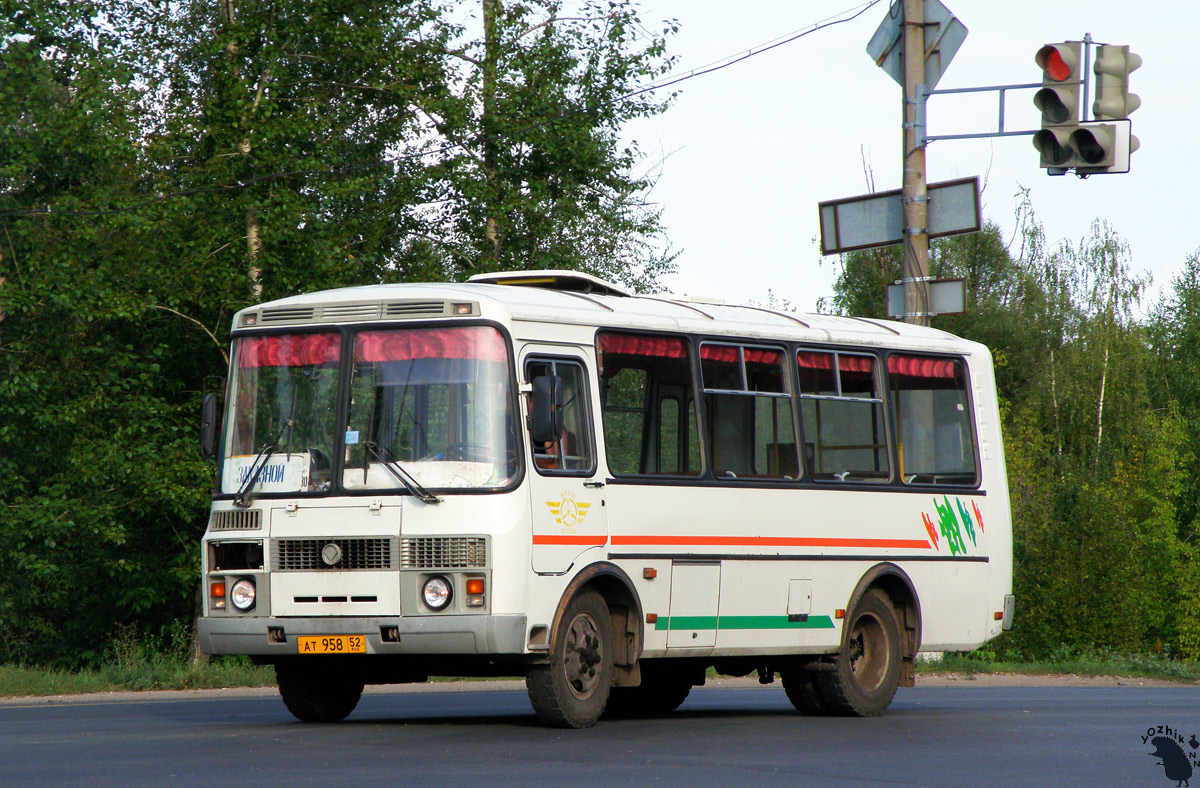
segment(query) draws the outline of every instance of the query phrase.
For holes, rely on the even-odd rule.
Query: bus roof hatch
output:
[[[469,278],[468,282],[544,288],[553,290],[629,297],[634,295],[631,291],[621,286],[601,279],[593,275],[577,271],[565,270],[531,270],[477,274]]]

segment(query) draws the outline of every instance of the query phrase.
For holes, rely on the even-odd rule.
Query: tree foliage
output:
[[[199,580],[199,549],[213,468],[198,457],[197,418],[200,395],[227,364],[228,322],[234,311],[260,299],[342,285],[458,277],[500,266],[582,268],[646,287],[670,266],[662,235],[635,148],[618,145],[620,123],[664,106],[650,98],[616,101],[665,67],[664,35],[646,33],[628,2],[585,3],[577,15],[549,2],[502,3],[492,0],[499,42],[490,49],[462,18],[461,6],[436,0],[264,0],[73,2],[0,0],[0,469],[6,474],[0,497],[0,659],[75,664],[97,658],[117,630],[160,631],[190,617]],[[484,149],[494,150],[495,177],[480,177]],[[503,243],[489,246],[488,217],[493,217]],[[493,75],[485,106],[480,63]]]
[[[935,317],[933,325],[986,344],[993,350],[1002,405],[1014,530],[1016,626],[1002,647],[1028,655],[1047,656],[1061,648],[1106,648],[1129,652],[1163,650],[1192,658],[1200,657],[1200,586],[1195,546],[1197,452],[1200,442],[1200,388],[1196,387],[1200,320],[1200,261],[1193,257],[1175,282],[1173,292],[1147,319],[1142,317],[1149,278],[1134,271],[1130,249],[1109,224],[1097,221],[1086,238],[1049,249],[1026,195],[1021,195],[1017,238],[1006,244],[994,223],[981,232],[935,242],[930,257],[934,276],[966,278],[969,304],[965,314]],[[883,317],[881,293],[900,273],[899,249],[847,254],[835,290],[835,306]]]
[[[464,40],[456,53],[455,105],[433,118],[439,130],[462,145],[438,155],[437,180],[427,202],[441,232],[434,233],[452,278],[488,271],[528,268],[579,268],[644,290],[670,268],[671,254],[652,242],[661,211],[646,202],[651,183],[630,174],[641,158],[636,144],[621,145],[619,131],[624,120],[661,112],[669,102],[637,88],[667,71],[666,40],[674,25],[657,32],[646,31],[629,0],[581,0],[569,8],[560,0],[481,0],[482,37]]]

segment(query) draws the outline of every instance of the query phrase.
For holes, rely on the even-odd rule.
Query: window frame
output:
[[[701,424],[706,430],[709,426],[709,397],[741,397],[786,400],[791,422],[792,443],[797,471],[794,476],[782,473],[757,472],[739,476],[728,470],[719,474],[715,454],[717,443],[713,434],[705,433],[703,456],[712,479],[719,482],[743,481],[773,483],[794,483],[804,478],[806,470],[800,451],[801,441],[799,422],[797,389],[788,359],[794,352],[785,343],[773,344],[752,340],[700,338],[696,343],[699,362],[697,366],[700,399],[705,409]],[[704,384],[704,351],[705,347],[724,347],[736,350],[741,384],[740,389],[711,388]],[[751,389],[746,350],[761,350],[779,354],[780,391],[760,391]],[[750,437],[752,463],[758,460],[757,430],[753,430]]]
[[[955,488],[965,488],[978,489],[983,483],[982,453],[976,416],[976,408],[971,368],[965,356],[952,354],[942,354],[920,350],[892,350],[887,351],[883,360],[887,387],[888,408],[892,414],[895,445],[896,481],[908,489],[927,491],[937,491]],[[906,479],[903,471],[904,459],[901,454],[903,438],[902,416],[897,399],[900,389],[892,386],[892,375],[890,364],[893,357],[917,358],[948,362],[954,365],[956,374],[961,374],[963,386],[960,390],[965,394],[965,415],[973,457],[973,480],[969,482],[957,482],[939,483],[935,481],[924,482]]]
[[[601,422],[598,432],[605,445],[605,466],[612,479],[630,483],[696,482],[708,478],[709,471],[703,426],[703,406],[697,396],[699,373],[695,348],[697,340],[693,335],[661,332],[636,328],[600,326],[594,336],[600,397],[598,403]],[[638,448],[639,468],[648,461],[647,451],[653,449],[656,453],[661,440],[661,425],[656,394],[659,385],[677,387],[689,393],[694,406],[690,414],[692,421],[690,427],[684,425],[684,419],[690,417],[687,399],[680,403],[679,423],[685,447],[689,451],[688,436],[694,433],[700,467],[694,470],[662,472],[619,472],[612,467],[608,443],[608,427],[606,421],[608,413],[639,413],[642,418],[641,432],[642,444]],[[644,341],[664,340],[678,343],[683,355],[616,353],[644,360],[629,368],[640,369],[647,377],[641,407],[611,406],[605,402],[608,377],[603,374],[605,354],[615,354],[601,347],[605,336],[634,337]],[[655,359],[670,359],[684,362],[687,366],[687,377],[664,382],[654,375],[652,363]]]
[[[582,399],[580,405],[582,418],[580,426],[585,436],[576,435],[577,442],[581,437],[586,438],[587,458],[588,464],[583,468],[556,468],[539,465],[537,461],[540,456],[552,456],[538,454],[533,441],[529,439],[531,466],[539,476],[566,477],[592,477],[598,472],[598,451],[593,413],[591,383],[585,358],[574,356],[560,356],[538,353],[531,353],[522,360],[522,372],[526,383],[532,384],[533,378],[530,374],[530,366],[536,364],[549,365],[551,374],[557,374],[556,369],[560,365],[577,367],[579,374],[579,392]],[[562,450],[562,438],[554,442],[559,446],[558,457],[566,457]],[[571,404],[564,402],[564,411]]]
[[[798,384],[796,400],[799,411],[799,427],[801,444],[807,448],[810,432],[813,437],[814,456],[810,462],[806,454],[802,454],[805,470],[805,479],[817,484],[863,484],[875,487],[894,484],[897,479],[896,473],[897,459],[895,452],[892,421],[885,377],[881,372],[886,369],[884,360],[876,353],[866,350],[833,346],[815,346],[799,342],[791,348],[792,362],[795,366]],[[804,406],[804,400],[855,403],[873,406],[872,412],[879,415],[884,443],[871,444],[869,450],[876,453],[881,452],[887,463],[886,475],[879,478],[858,478],[850,471],[843,472],[841,479],[834,473],[827,478],[819,471],[820,425],[809,425]],[[836,394],[806,393],[799,383],[801,366],[797,357],[802,353],[816,353],[831,356],[836,388]],[[870,359],[872,366],[872,379],[873,397],[844,395],[840,362],[842,356]]]

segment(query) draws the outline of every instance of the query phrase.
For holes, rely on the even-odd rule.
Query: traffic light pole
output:
[[[904,220],[903,265],[903,283],[905,299],[904,322],[920,325],[930,325],[929,281],[928,201],[923,121],[925,68],[925,27],[924,0],[903,0],[903,84],[904,102],[902,203]]]

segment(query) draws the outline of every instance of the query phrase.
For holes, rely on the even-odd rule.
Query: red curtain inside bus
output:
[[[687,356],[683,341],[679,338],[648,335],[618,334],[606,333],[599,336],[598,343],[600,352],[621,355],[648,356],[658,358],[675,358],[682,359]]]
[[[508,358],[507,348],[501,335],[497,330],[487,327],[459,327],[455,328],[365,331],[358,334],[355,349],[355,362],[377,362],[408,361],[422,359],[458,359],[505,362]]]
[[[955,364],[953,360],[894,355],[888,357],[887,367],[890,374],[924,378],[953,379],[955,375]]]
[[[802,369],[831,370],[833,362],[833,353],[828,353],[802,350],[797,352],[797,364]],[[838,354],[838,367],[840,372],[849,373],[871,373],[873,369],[874,359],[870,357]]]
[[[714,361],[724,363],[738,363],[738,346],[703,344],[701,348],[701,359],[705,361]],[[746,363],[771,364],[779,364],[782,359],[782,354],[779,350],[760,348],[744,347],[745,359]]]
[[[340,353],[340,334],[303,334],[244,337],[238,340],[237,368],[314,366],[337,363]]]

